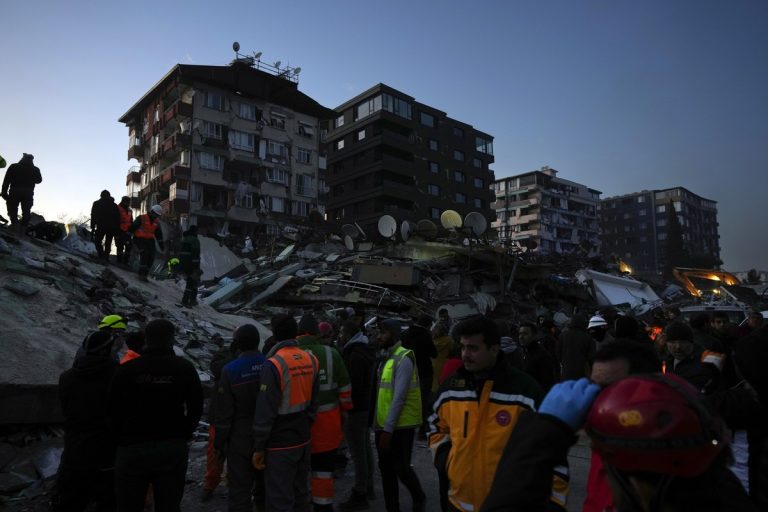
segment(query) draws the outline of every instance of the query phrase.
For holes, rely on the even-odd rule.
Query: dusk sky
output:
[[[717,203],[724,268],[734,271],[756,268],[768,270],[768,242],[765,207],[768,190],[768,2],[732,0],[470,1],[361,1],[107,2],[4,0],[0,22],[0,152],[10,164],[32,152],[45,180],[36,190],[34,210],[53,220],[84,215],[103,188],[119,199],[125,192],[125,175],[135,161],[127,161],[128,130],[116,120],[177,63],[224,65],[233,59],[232,41],[239,41],[242,53],[263,52],[262,60],[302,67],[299,89],[327,107],[334,107],[381,81],[494,136],[497,178],[550,166],[560,171],[560,176],[601,190],[604,197],[648,189],[682,186]]]

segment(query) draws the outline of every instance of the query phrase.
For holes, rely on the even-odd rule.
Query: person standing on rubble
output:
[[[183,306],[191,307],[197,305],[197,290],[201,273],[200,264],[200,243],[198,237],[198,229],[197,225],[192,225],[183,235],[180,251],[180,263],[181,269],[185,276],[186,284],[184,294],[181,302]]]
[[[125,265],[129,264],[131,245],[129,230],[133,222],[133,214],[130,205],[130,197],[124,195],[118,205],[119,217],[120,215],[119,229],[115,237],[116,255],[116,263]]]
[[[100,195],[100,199],[92,203],[90,225],[93,241],[96,247],[98,258],[105,260],[108,264],[111,251],[113,239],[119,236],[121,218],[119,209],[109,191],[103,190]]]
[[[434,370],[432,364],[432,358],[437,357],[438,353],[433,341],[430,329],[433,319],[428,315],[420,315],[408,330],[403,332],[401,338],[403,348],[414,351],[421,390],[422,415],[423,423],[419,433],[421,439],[426,439],[427,424],[426,419],[431,410],[431,401],[433,377]]]
[[[589,375],[590,367],[589,369],[590,361],[596,350],[595,340],[590,336],[586,329],[588,324],[586,317],[582,314],[578,313],[571,318],[569,325],[562,334],[560,338],[559,349],[559,360],[561,371],[561,380],[575,380]]]
[[[0,195],[6,202],[7,212],[12,226],[18,226],[23,230],[29,223],[34,197],[34,187],[42,182],[40,169],[33,164],[34,157],[30,154],[24,153],[20,161],[9,166],[4,178]],[[22,217],[20,225],[18,219],[18,209],[20,204],[22,212]]]
[[[255,503],[261,510],[264,504],[264,472],[254,469],[251,463],[250,454],[253,442],[251,430],[255,407],[261,383],[261,371],[266,360],[259,350],[260,336],[257,327],[252,324],[245,324],[234,330],[233,341],[239,352],[238,357],[225,365],[221,372],[221,377],[215,391],[215,447],[218,460],[227,460],[229,499],[228,511],[233,512],[252,512]]]
[[[337,350],[321,343],[319,336],[319,328],[316,318],[310,314],[305,314],[300,320],[298,326],[299,335],[297,339],[299,348],[315,356],[318,362],[318,372],[319,392],[317,400],[318,412],[311,429],[311,482],[313,507],[315,512],[333,512],[334,492],[334,470],[337,451],[343,439],[343,427],[348,419],[348,412],[352,407],[352,393],[349,374],[340,354]]]
[[[149,322],[145,327],[146,347],[142,356],[119,366],[112,382],[109,394],[109,411],[118,442],[117,454],[115,460],[115,476],[118,512],[139,512],[143,510],[149,484],[153,488],[155,508],[158,512],[179,510],[184,490],[188,456],[188,443],[201,417],[203,401],[202,388],[196,369],[189,361],[175,355],[173,349],[175,327],[167,319],[157,319]]]
[[[139,278],[145,282],[149,281],[148,276],[155,257],[155,240],[163,251],[163,242],[162,229],[159,224],[159,219],[162,215],[162,207],[158,205],[153,205],[148,213],[140,215],[133,223],[128,231],[133,234],[133,244],[140,253]]]
[[[412,350],[405,349],[400,342],[401,323],[393,318],[380,322],[379,344],[381,348],[387,351],[386,360],[379,370],[374,419],[375,436],[385,502],[387,512],[396,512],[400,510],[398,481],[402,482],[411,494],[414,511],[426,511],[426,496],[411,463],[415,431],[422,423],[421,393],[415,355]]]
[[[267,355],[269,359],[262,369],[261,384],[253,420],[253,446],[252,465],[258,470],[265,470],[266,500],[267,509],[271,512],[307,512],[311,510],[309,485],[311,428],[316,415],[319,386],[317,357],[300,349],[297,342],[298,326],[293,317],[281,313],[272,319],[271,326],[276,343]]]
[[[65,421],[64,428],[64,448],[51,503],[51,510],[55,512],[84,512],[89,505],[98,512],[115,511],[114,474],[115,440],[109,427],[107,411],[109,385],[118,367],[115,357],[118,345],[108,331],[95,331],[88,336],[84,344],[84,355],[76,361],[72,368],[62,373],[59,379],[59,397]]]
[[[522,322],[519,327],[519,342],[522,350],[523,370],[537,381],[539,385],[545,393],[558,381],[558,365],[554,358],[544,346],[540,340],[536,338],[536,327],[533,323],[527,322]]]

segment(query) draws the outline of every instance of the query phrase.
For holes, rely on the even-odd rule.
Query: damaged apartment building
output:
[[[182,230],[195,223],[204,234],[246,236],[276,235],[288,226],[306,223],[313,211],[324,215],[320,199],[325,190],[323,177],[325,158],[321,150],[320,122],[334,117],[334,113],[298,90],[298,68],[280,67],[249,57],[237,59],[227,66],[176,65],[119,119],[129,130],[128,158],[139,161],[127,174],[127,187],[134,209],[144,213],[154,204],[161,204],[166,218]]]
[[[601,192],[581,184],[558,177],[558,171],[546,166],[538,170],[496,180],[493,185],[496,199],[492,206],[496,213],[496,220],[491,226],[498,231],[499,240],[514,242],[543,254],[580,252],[592,256],[599,254],[600,246],[600,230],[598,212]]]

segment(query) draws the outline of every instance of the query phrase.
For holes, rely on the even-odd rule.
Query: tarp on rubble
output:
[[[600,306],[614,306],[628,303],[636,313],[641,314],[651,308],[653,304],[659,302],[660,298],[648,284],[634,279],[599,272],[587,269],[583,269],[576,272],[577,279],[583,284],[590,285],[596,300]]]
[[[232,270],[242,264],[242,260],[225,246],[221,246],[218,241],[212,238],[199,235],[201,259],[201,268],[203,272],[202,279],[208,281],[219,278]]]

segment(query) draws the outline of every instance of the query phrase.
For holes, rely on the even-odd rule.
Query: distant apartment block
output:
[[[447,210],[455,210],[463,215],[474,211],[483,214],[490,224],[494,217],[490,205],[493,198],[489,187],[495,177],[489,166],[494,162],[492,137],[466,123],[450,118],[444,113],[384,84],[378,84],[336,108],[336,116],[328,128],[328,184],[330,188],[327,211],[329,219],[343,223],[357,222],[362,226],[375,224],[381,215],[390,214],[399,221],[429,219],[439,224],[440,215]]]
[[[703,257],[719,261],[720,255],[716,202],[699,196],[682,187],[659,190],[646,190],[625,195],[606,198],[601,201],[600,212],[604,255],[608,256],[613,254],[621,258],[641,274],[654,275],[664,271],[667,262],[666,256],[670,217],[673,211],[681,228],[683,246],[688,254],[699,259]]]
[[[320,142],[320,121],[333,118],[334,113],[298,90],[296,75],[291,68],[275,68],[250,59],[238,59],[228,66],[176,65],[118,120],[128,126],[129,138],[128,158],[137,160],[138,164],[128,172],[127,184],[133,207],[144,213],[152,204],[161,204],[167,217],[183,228],[192,224],[200,226],[202,232],[228,232],[234,234],[277,234],[286,225],[306,219],[311,211],[321,209],[317,199],[324,189],[321,173],[326,164]]]
[[[513,241],[543,254],[583,252],[587,254],[599,252],[600,243],[598,207],[601,192],[581,184],[558,177],[558,171],[547,166],[538,170],[496,180],[493,185],[495,201],[492,205],[497,217],[492,225],[501,241]]]

